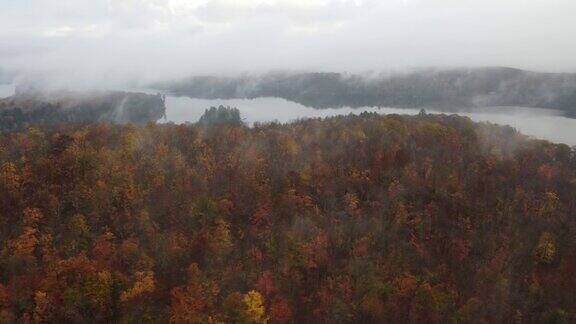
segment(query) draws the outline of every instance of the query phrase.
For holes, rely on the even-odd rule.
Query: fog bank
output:
[[[24,1],[4,1],[0,13],[0,67],[26,74],[49,76],[52,83],[80,86],[157,81],[201,74],[219,74],[267,71],[273,69],[355,72],[371,70],[397,70],[430,66],[443,67],[474,66],[507,66],[540,71],[576,71],[576,47],[572,41],[576,31],[573,15],[576,10],[576,2],[569,0],[262,0],[58,0],[28,0]]]

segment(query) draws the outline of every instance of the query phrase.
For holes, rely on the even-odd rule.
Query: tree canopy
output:
[[[207,127],[200,125],[151,124],[138,126],[103,123],[81,126],[61,125],[48,129],[35,128],[0,135],[0,322],[165,322],[182,323],[419,322],[433,323],[506,322],[571,322],[575,320],[576,256],[576,158],[573,148],[529,139],[510,128],[474,123],[463,117],[439,115],[405,116],[364,113],[360,116],[344,116],[300,121],[284,125],[274,123],[247,127],[239,123],[223,123]]]
[[[206,109],[204,113],[199,120],[199,123],[207,125],[212,124],[221,124],[225,123],[232,124],[241,124],[242,122],[240,115],[240,111],[238,109],[220,105],[219,107],[213,107]]]

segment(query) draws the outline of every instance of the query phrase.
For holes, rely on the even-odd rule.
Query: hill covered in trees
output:
[[[381,116],[367,114],[249,127],[236,123],[212,125],[114,125],[107,123],[82,126],[59,125],[47,130],[37,128],[0,135],[0,322],[146,322],[202,323],[387,322],[423,322],[434,323],[574,321],[576,278],[576,156],[568,146],[527,139],[510,128],[476,123],[458,116]]]
[[[164,116],[166,108],[163,96],[138,93],[111,91],[78,92],[70,91],[59,91],[49,92],[27,87],[19,87],[14,96],[0,100],[0,131],[10,131],[21,130],[31,126],[52,126],[62,123],[88,123],[102,121],[106,121],[123,124],[128,123],[144,123],[158,120]]]
[[[471,69],[424,70],[386,75],[373,75],[369,76],[334,73],[271,73],[259,76],[221,77],[199,76],[178,82],[167,83],[158,86],[176,94],[199,98],[219,99],[236,98],[278,97],[316,108],[339,107],[383,106],[413,108],[425,107],[451,111],[464,111],[477,107],[500,106],[513,106],[547,108],[560,110],[572,117],[576,117],[576,74],[545,73],[531,72],[508,68],[479,68]]]

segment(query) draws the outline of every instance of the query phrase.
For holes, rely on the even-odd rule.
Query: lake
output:
[[[306,107],[297,103],[278,98],[239,99],[219,100],[196,99],[185,97],[167,96],[166,101],[167,110],[165,122],[183,123],[188,122],[196,122],[208,107],[221,105],[235,107],[239,109],[245,122],[249,123],[270,121],[287,122],[302,118],[326,117],[336,115],[359,114],[365,111],[386,114],[403,114],[414,115],[419,113],[420,109],[380,108],[374,107],[354,108],[318,109]],[[565,118],[558,112],[552,110],[517,107],[492,107],[478,109],[473,113],[459,113],[459,115],[467,116],[475,121],[492,123],[512,126],[524,134],[535,138],[544,139],[558,143],[564,143],[572,146],[576,145],[576,119]]]
[[[197,99],[167,95],[166,100],[166,119],[159,121],[177,123],[196,122],[208,107],[221,105],[235,107],[239,109],[243,118],[246,123],[278,121],[284,123],[303,118],[329,117],[337,115],[358,114],[365,111],[386,114],[403,114],[414,115],[419,113],[420,109],[381,108],[375,107],[353,108],[315,109],[279,98],[236,99],[218,100]],[[512,126],[524,134],[535,138],[544,139],[558,143],[564,143],[572,146],[576,146],[576,119],[565,118],[559,113],[552,110],[517,107],[492,107],[479,109],[472,113],[458,113],[479,122],[489,122],[502,125]],[[14,85],[0,84],[0,98],[11,96],[14,92]],[[157,94],[157,90],[129,89],[125,91],[136,91]]]

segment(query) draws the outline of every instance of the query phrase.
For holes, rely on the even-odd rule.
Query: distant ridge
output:
[[[170,91],[174,94],[196,98],[219,99],[268,97],[278,97],[316,108],[340,107],[383,106],[409,108],[439,108],[456,112],[472,110],[477,107],[500,106],[515,106],[544,108],[560,110],[570,117],[576,117],[576,74],[534,72],[504,67],[428,69],[392,74],[382,74],[374,76],[334,73],[299,73],[277,72],[260,75],[245,75],[233,77],[195,76],[184,80],[158,84],[158,88]]]

